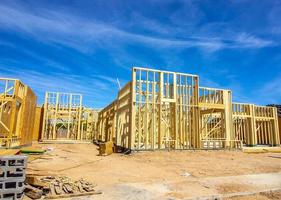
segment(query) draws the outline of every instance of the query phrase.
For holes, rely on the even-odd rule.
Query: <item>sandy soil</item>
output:
[[[83,178],[97,184],[99,189],[103,191],[102,195],[95,196],[94,199],[184,199],[199,197],[203,197],[218,196],[228,194],[238,194],[242,192],[252,192],[261,191],[269,189],[281,189],[281,153],[247,154],[238,151],[173,151],[137,152],[130,155],[115,154],[103,157],[98,156],[98,151],[96,146],[92,144],[46,144],[42,145],[36,144],[35,147],[45,148],[50,147],[54,149],[45,154],[42,159],[37,159],[30,162],[28,166],[28,173],[43,175],[56,174],[65,175],[75,179]],[[275,192],[270,196],[269,194],[248,196],[246,199],[278,199],[281,193]],[[232,198],[233,199],[244,199],[243,197]]]

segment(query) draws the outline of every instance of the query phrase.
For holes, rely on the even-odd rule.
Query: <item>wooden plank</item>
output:
[[[93,192],[77,193],[68,194],[56,195],[46,196],[45,199],[57,199],[68,198],[75,197],[88,196],[102,194],[102,192],[100,191],[95,191]]]
[[[37,106],[36,108],[35,115],[34,124],[32,138],[33,141],[39,141],[42,129],[43,115],[43,107]]]
[[[3,156],[16,155],[20,152],[20,149],[0,149],[0,156]]]
[[[159,101],[158,116],[158,149],[161,149],[162,147],[162,106],[163,90],[163,74],[161,71],[159,74],[159,87],[158,96],[159,100],[157,101]]]

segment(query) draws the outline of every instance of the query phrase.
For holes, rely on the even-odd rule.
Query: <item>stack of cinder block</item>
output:
[[[24,186],[25,176],[26,178],[25,172],[27,164],[27,157],[25,156],[16,155],[14,156],[6,156],[0,157],[0,168],[1,166],[0,173],[0,199],[8,200],[18,200],[23,199],[24,193]]]

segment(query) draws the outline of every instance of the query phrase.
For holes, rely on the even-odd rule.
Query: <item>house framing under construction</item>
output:
[[[240,148],[244,145],[249,146],[265,145],[270,146],[280,146],[280,138],[278,122],[277,108],[232,102],[232,94],[230,90],[203,87],[199,86],[199,77],[195,75],[135,67],[132,71],[132,80],[125,85],[118,93],[117,99],[100,111],[83,107],[81,94],[52,92],[46,92],[44,107],[36,107],[37,97],[29,87],[16,79],[0,78],[0,141],[1,147],[11,147],[31,144],[32,140],[55,141],[69,140],[89,141],[93,139],[101,141],[113,141],[116,145],[133,150],[178,149],[208,149],[231,148]]]
[[[95,132],[96,132],[96,124],[98,117],[98,110],[91,108],[83,108],[82,114],[81,125],[81,132],[82,140],[91,141],[93,140]]]
[[[32,136],[34,120],[36,107],[37,97],[30,88],[19,80],[18,79],[0,78],[0,147],[8,148],[10,147],[21,146],[31,144],[32,140]]]
[[[228,90],[203,87],[199,87],[199,77],[196,75],[134,67],[132,70],[132,80],[123,87],[118,93],[116,100],[99,112],[97,128],[96,140],[105,141],[113,141],[116,145],[135,150],[174,149],[206,149],[229,148],[241,148],[243,144],[248,146],[263,145],[268,145],[275,146],[280,144],[276,108],[259,106],[248,104],[232,103],[232,92]]]
[[[81,128],[82,106],[82,95],[80,94],[63,93],[55,92],[46,92],[45,96],[44,111],[43,125],[41,139],[44,140],[78,140],[82,139],[80,126]]]
[[[41,140],[45,141],[66,140],[70,140],[91,141],[95,132],[96,127],[97,115],[97,111],[93,109],[88,108],[84,108],[82,102],[82,95],[80,94],[69,93],[51,92],[46,92],[45,97],[44,110],[42,130],[41,136]]]

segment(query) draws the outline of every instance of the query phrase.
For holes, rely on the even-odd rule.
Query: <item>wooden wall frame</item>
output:
[[[233,124],[234,134],[237,139],[242,141],[245,145],[249,146],[266,145],[275,146],[280,145],[277,110],[275,107],[262,106],[258,106],[253,104],[237,103],[233,103],[232,107],[233,113]]]
[[[232,148],[242,148],[243,143],[249,146],[254,146],[260,144],[272,145],[273,146],[280,145],[276,109],[253,105],[244,107],[251,113],[245,114],[236,107],[243,104],[232,103],[232,92],[228,90],[215,88],[199,87],[199,77],[196,75],[151,69],[146,68],[134,67],[132,70],[132,79],[119,91],[116,99],[110,104],[100,111],[97,125],[98,129],[94,139],[102,141],[113,141],[116,145],[135,150],[178,149],[209,149]],[[247,132],[242,130],[247,128]],[[267,139],[270,135],[271,140]]]
[[[83,136],[81,135],[81,131],[82,105],[82,95],[80,94],[69,93],[51,92],[46,92],[45,96],[44,111],[43,125],[41,137],[42,141],[51,140],[82,140]]]

